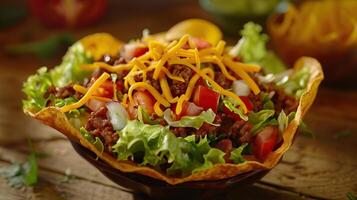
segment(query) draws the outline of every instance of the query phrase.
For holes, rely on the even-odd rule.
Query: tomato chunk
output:
[[[194,100],[193,100],[195,104],[201,107],[205,110],[207,110],[210,108],[215,112],[217,112],[220,95],[220,94],[212,90],[207,87],[200,85],[199,85],[195,92],[194,96]]]
[[[133,57],[138,57],[143,55],[150,49],[147,47],[139,47],[135,49],[133,53]]]
[[[111,80],[107,80],[95,91],[94,96],[97,96],[109,98],[113,98],[114,92],[113,85],[114,85],[112,81]],[[121,81],[118,81],[116,84],[116,88],[119,92],[120,91],[123,89],[123,85]]]
[[[128,111],[131,119],[135,119],[137,116],[137,112],[138,106],[141,106],[150,116],[154,111],[154,105],[155,101],[151,94],[146,91],[137,91],[133,96],[133,98],[134,102],[129,103]]]
[[[267,126],[256,135],[253,148],[253,152],[254,154],[259,160],[264,161],[274,148],[275,147],[279,132],[279,129],[275,126]]]
[[[105,106],[106,103],[102,101],[92,98],[88,100],[85,105],[92,111],[95,111],[104,106]]]
[[[204,109],[191,102],[185,101],[184,102],[182,106],[182,110],[181,113],[178,114],[176,118],[177,118],[178,121],[181,117],[188,116],[196,116],[200,114],[203,110]],[[174,106],[173,110],[177,109],[176,108],[176,106]]]
[[[250,99],[246,96],[240,96],[240,98],[244,103],[246,106],[248,111],[254,110],[253,109],[254,107]]]

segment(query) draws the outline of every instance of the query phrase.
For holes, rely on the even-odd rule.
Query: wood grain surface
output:
[[[40,182],[36,187],[18,190],[7,185],[5,179],[0,179],[0,200],[12,200],[29,199],[78,200],[99,199],[103,200],[116,199],[146,199],[146,197],[136,194],[130,194],[106,178],[98,171],[75,153],[67,140],[59,133],[31,119],[23,114],[21,108],[21,100],[23,96],[21,89],[22,82],[40,66],[45,65],[51,67],[60,62],[60,56],[51,60],[42,60],[32,56],[12,57],[7,55],[2,49],[0,57],[0,167],[9,165],[13,161],[25,160],[30,151],[26,141],[30,137],[37,152],[46,152],[47,156],[39,159]],[[313,137],[300,134],[296,139],[293,146],[286,154],[281,163],[259,182],[220,197],[219,199],[268,199],[346,199],[346,193],[351,192],[357,195],[357,91],[346,91],[334,89],[322,88],[319,92],[315,103],[304,121],[310,126],[314,133]],[[174,6],[169,6],[148,10],[145,6],[135,7],[129,3],[117,2],[111,4],[108,14],[100,23],[94,26],[76,30],[69,30],[78,38],[87,34],[95,32],[109,32],[125,41],[140,35],[143,28],[148,28],[153,32],[163,31],[182,19],[194,17],[209,18],[209,15],[200,9],[197,3],[180,3]],[[4,46],[24,41],[24,35],[33,40],[55,34],[59,30],[47,30],[31,17],[16,26],[0,33],[0,45]],[[61,182],[65,173],[69,168],[74,178],[67,183]],[[352,134],[342,137],[337,134],[342,131],[348,131]]]

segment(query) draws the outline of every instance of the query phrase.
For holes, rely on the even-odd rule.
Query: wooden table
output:
[[[225,194],[225,199],[316,199],[346,199],[346,192],[357,193],[357,161],[356,157],[357,149],[357,91],[342,91],[331,89],[321,88],[315,104],[306,117],[306,122],[315,132],[314,138],[302,135],[298,136],[294,144],[284,157],[281,163],[259,182],[241,189],[230,194]],[[27,117],[22,113],[21,104],[22,93],[21,88],[22,83],[28,75],[34,73],[37,67],[43,65],[54,66],[61,58],[50,60],[40,60],[30,56],[20,57],[8,57],[2,51],[0,58],[0,167],[9,165],[14,160],[24,160],[30,151],[27,145],[27,137],[32,139],[36,151],[45,152],[50,155],[39,160],[40,182],[36,187],[19,190],[9,187],[4,179],[0,179],[0,200],[17,199],[48,199],[59,200],[64,199],[77,200],[99,199],[103,200],[116,199],[146,199],[142,196],[129,194],[123,191],[75,153],[67,140],[59,133]],[[117,3],[116,7],[112,7],[104,20],[96,26],[72,31],[78,37],[94,32],[109,32],[124,40],[139,36],[143,28],[149,28],[153,32],[164,31],[173,24],[188,17],[195,17],[210,18],[207,14],[200,9],[196,3],[179,4],[175,7],[167,7],[149,11],[145,8]],[[34,39],[50,35],[57,31],[44,29],[34,19],[30,18],[24,22],[0,34],[0,46],[20,41],[24,34],[30,35]],[[60,183],[68,169],[75,178],[67,183]],[[337,137],[336,132],[350,130],[352,134],[345,137]]]

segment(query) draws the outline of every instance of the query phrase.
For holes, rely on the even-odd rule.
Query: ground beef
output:
[[[85,129],[94,136],[99,137],[104,143],[105,149],[107,152],[111,152],[111,147],[116,143],[119,138],[119,136],[115,131],[112,126],[112,125],[107,117],[106,112],[107,114],[107,109],[105,106],[98,109],[98,110],[91,113],[87,122]]]
[[[173,65],[169,66],[169,68],[170,71],[173,75],[181,77],[186,81],[184,82],[179,81],[175,80],[172,80],[170,86],[171,92],[174,97],[176,96],[180,96],[185,93],[189,82],[193,74],[193,71],[189,68],[183,65]]]
[[[217,131],[220,127],[220,126],[217,126],[206,123],[202,123],[204,124],[197,130],[196,135],[203,137],[209,134],[216,135]],[[220,125],[222,122],[221,116],[217,114],[213,122],[214,124],[218,124]]]
[[[152,86],[158,91],[161,93],[161,89],[160,85],[159,80],[157,80],[153,79],[153,74],[154,72],[152,71],[150,71],[146,73],[146,80],[145,82]],[[142,74],[139,74],[134,76],[134,80],[137,82],[141,82],[143,81],[143,77]]]
[[[296,111],[296,110],[298,106],[298,101],[293,97],[288,95],[282,90],[277,90],[272,98],[272,101],[275,102],[275,109],[277,116],[283,109],[285,113],[288,114],[292,112]]]
[[[241,143],[251,142],[252,136],[251,132],[252,126],[249,122],[248,122],[241,120],[242,121],[237,121],[232,125],[231,130],[229,133],[230,134],[230,138],[237,144],[243,144]]]
[[[188,134],[189,130],[188,128],[180,127],[170,127],[171,132],[175,134],[175,136],[180,137],[186,137]]]
[[[216,82],[221,86],[226,89],[232,88],[231,87],[231,86],[233,82],[225,77],[225,75],[221,72],[215,72],[215,82]]]
[[[44,95],[45,98],[47,98],[51,95],[52,95],[59,99],[64,99],[69,97],[73,97],[77,99],[80,99],[82,95],[83,94],[81,94],[77,92],[73,89],[72,85],[71,85],[60,88],[56,88],[55,86],[50,86],[47,90],[47,91]],[[47,106],[51,106],[54,105],[54,101],[48,101],[47,104]]]
[[[264,84],[264,85],[259,83],[258,79],[255,80],[262,92],[265,92],[271,94],[272,98],[270,99],[273,101],[276,113],[276,115],[280,115],[279,114],[283,109],[286,114],[288,114],[296,110],[298,106],[298,102],[294,97],[287,94],[285,92],[283,89],[279,88],[274,84],[273,83],[269,84]],[[256,95],[251,92],[248,97],[252,102],[254,106],[254,111],[256,112],[263,109],[263,104],[262,100],[261,95]]]
[[[224,139],[220,141],[216,144],[216,146],[215,147],[223,151],[224,152],[225,152],[224,158],[227,163],[231,163],[230,155],[233,148],[233,145],[231,140],[229,139]]]
[[[64,99],[75,95],[76,92],[71,85],[70,86],[66,86],[61,88],[58,88],[55,95],[57,99],[58,98]]]
[[[257,112],[263,109],[263,102],[261,96],[262,95],[257,94],[259,95],[256,95],[252,92],[250,92],[248,96],[248,97],[251,101],[253,105],[253,111],[256,112]]]

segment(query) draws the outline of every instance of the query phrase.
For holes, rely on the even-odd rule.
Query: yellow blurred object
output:
[[[357,0],[320,0],[318,1],[306,1],[297,5],[290,5],[285,13],[280,13],[272,15],[268,20],[267,25],[268,31],[270,35],[273,47],[279,55],[286,63],[291,64],[297,59],[302,56],[309,56],[318,59],[324,67],[326,77],[325,83],[334,86],[349,86],[356,85],[354,76],[357,72],[357,4]]]
[[[171,28],[170,28],[166,34],[166,39],[170,40],[174,40],[182,37],[183,35],[188,34],[194,37],[201,38],[209,42],[213,45],[216,45],[222,38],[222,33],[218,27],[212,23],[208,21],[200,19],[187,19],[175,25]]]
[[[117,56],[121,47],[122,47],[123,43],[107,33],[98,33],[90,35],[89,35],[81,39],[80,42],[88,52],[90,52],[94,59],[95,60],[100,60],[100,59],[104,54],[108,54],[111,56]]]
[[[298,7],[290,5],[286,13],[282,15],[277,14],[270,17],[268,21],[268,28],[273,38],[278,38],[285,41],[285,43],[302,47],[309,52],[322,51],[328,51],[332,49],[344,49],[357,45],[357,1],[347,0],[325,0],[323,1],[307,1],[303,3]]]

